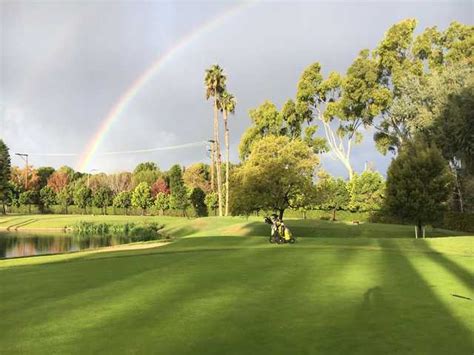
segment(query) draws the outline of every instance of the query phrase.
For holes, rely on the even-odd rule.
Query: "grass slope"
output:
[[[143,353],[270,354],[325,353],[378,354],[382,353],[427,354],[469,354],[473,353],[474,301],[456,296],[474,299],[473,274],[473,239],[469,237],[454,237],[420,240],[398,238],[410,235],[411,227],[372,224],[354,226],[341,223],[293,220],[288,223],[300,238],[297,244],[277,246],[267,243],[268,227],[256,220],[207,218],[195,220],[172,219],[167,223],[167,232],[179,237],[174,243],[154,249],[105,253],[80,253],[0,261],[0,341],[2,353]]]

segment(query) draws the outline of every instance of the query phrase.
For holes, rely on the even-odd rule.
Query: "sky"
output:
[[[204,142],[212,136],[212,103],[206,100],[203,81],[205,69],[216,63],[223,67],[228,78],[227,87],[237,98],[236,112],[230,119],[231,161],[238,162],[238,140],[250,123],[248,111],[268,99],[280,107],[287,99],[295,97],[297,82],[303,70],[313,62],[321,62],[324,74],[333,71],[345,72],[360,50],[375,47],[391,25],[406,18],[415,18],[419,21],[417,33],[432,25],[444,30],[453,20],[473,24],[473,1],[373,1],[367,2],[345,1],[280,1],[256,1],[248,3],[224,1],[205,2],[199,1],[0,1],[0,136],[10,148],[13,165],[23,165],[23,161],[13,153],[30,153],[29,162],[35,166],[70,166],[85,171],[115,172],[133,169],[140,161],[154,161],[164,170],[175,164],[188,165],[195,162],[210,162]],[[382,155],[375,150],[371,131],[366,131],[363,142],[352,150],[352,161],[356,171],[361,172],[366,162],[371,162],[379,172],[385,173],[392,157]],[[336,176],[348,177],[344,167],[336,160],[323,155],[322,166]],[[130,151],[184,145],[198,143],[194,145],[153,152],[112,154],[103,153]],[[98,135],[108,118],[110,124]]]

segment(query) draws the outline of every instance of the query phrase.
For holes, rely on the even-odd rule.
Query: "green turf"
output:
[[[94,254],[78,253],[0,261],[0,353],[148,353],[171,354],[193,353],[218,354],[302,354],[306,353],[339,354],[473,354],[474,301],[452,295],[474,299],[473,237],[454,237],[419,240],[409,239],[411,227],[370,224],[355,226],[339,223],[294,220],[288,222],[299,239],[296,245],[275,246],[267,243],[268,228],[257,220],[208,218],[199,220],[163,219],[169,233],[179,237],[170,245],[153,249]],[[432,231],[440,236],[449,232]]]

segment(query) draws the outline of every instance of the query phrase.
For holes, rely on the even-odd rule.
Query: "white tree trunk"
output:
[[[354,173],[350,160],[351,147],[354,136],[347,138],[347,142],[344,142],[344,138],[339,136],[335,133],[331,127],[329,122],[326,122],[322,116],[318,114],[317,118],[323,125],[324,130],[327,141],[332,151],[335,155],[338,160],[342,163],[348,172],[349,180],[352,180]]]

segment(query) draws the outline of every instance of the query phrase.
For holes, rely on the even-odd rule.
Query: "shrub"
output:
[[[461,231],[470,232],[474,232],[474,213],[463,213],[449,212],[444,214],[443,222],[442,227],[447,229]]]

